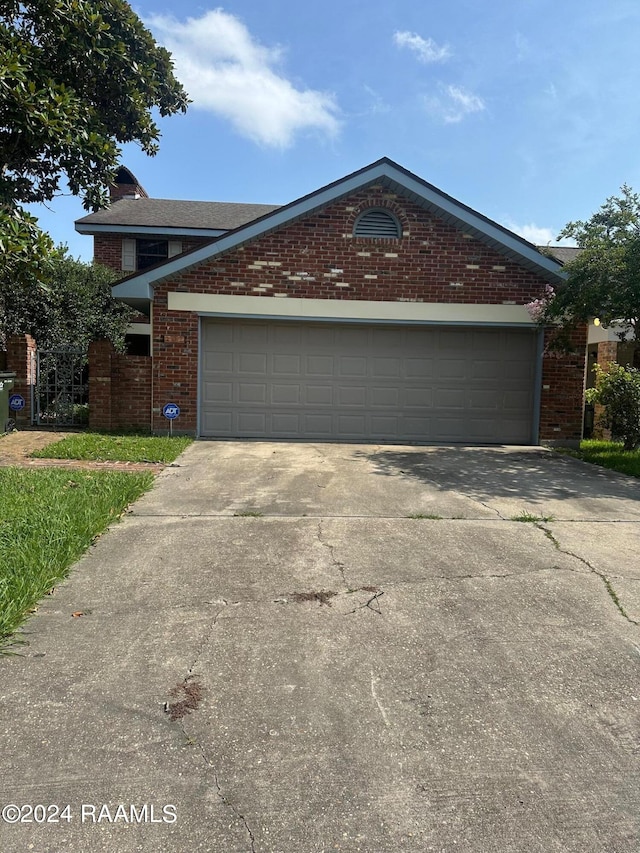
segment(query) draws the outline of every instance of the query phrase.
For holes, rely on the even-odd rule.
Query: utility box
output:
[[[14,386],[16,374],[12,372],[0,372],[0,434],[9,430],[14,423],[13,413],[9,409],[9,398]]]

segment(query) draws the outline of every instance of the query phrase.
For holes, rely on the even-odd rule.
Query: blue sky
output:
[[[322,3],[304,3],[299,0],[236,0],[221,7],[184,0],[144,0],[131,4],[159,41],[173,52],[177,75],[194,101],[186,115],[161,120],[160,154],[150,159],[130,144],[121,157],[152,197],[285,204],[386,155],[447,193],[537,243],[553,242],[566,221],[587,218],[625,182],[640,191],[640,4],[635,0],[494,0],[489,4],[471,0],[326,0]],[[77,199],[59,198],[47,209],[34,210],[42,226],[76,255],[90,260],[92,240],[75,234],[72,222],[84,213]]]

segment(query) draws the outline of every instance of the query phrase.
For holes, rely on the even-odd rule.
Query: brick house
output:
[[[179,430],[203,437],[378,441],[536,444],[540,442],[577,443],[582,433],[586,327],[574,330],[574,353],[560,357],[545,354],[545,333],[533,324],[525,306],[546,287],[562,281],[562,263],[386,158],[282,207],[150,199],[128,170],[121,170],[114,192],[120,199],[109,208],[78,220],[77,231],[94,235],[96,259],[130,274],[114,287],[114,294],[135,307],[145,316],[137,331],[150,342],[149,394],[137,418],[155,430],[167,429],[161,408],[170,401],[180,406]]]

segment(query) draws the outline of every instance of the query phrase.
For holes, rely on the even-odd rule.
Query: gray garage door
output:
[[[319,323],[206,320],[202,325],[201,404],[201,435],[209,437],[251,437],[304,439],[495,443],[530,443],[532,432],[536,342],[534,331],[509,328],[391,326]]]

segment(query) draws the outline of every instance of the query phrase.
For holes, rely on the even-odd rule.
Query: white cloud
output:
[[[524,225],[519,225],[511,220],[506,220],[502,224],[507,228],[530,242],[539,246],[552,245],[575,246],[576,242],[572,239],[557,240],[558,231],[547,227],[538,226],[532,223]]]
[[[478,96],[461,87],[453,85],[442,86],[442,97],[425,97],[425,104],[428,111],[438,117],[446,124],[458,123],[469,114],[484,111],[486,106],[483,100]]]
[[[298,88],[277,69],[282,53],[280,48],[265,47],[255,40],[245,25],[237,18],[221,9],[206,12],[201,18],[190,18],[184,23],[167,16],[153,15],[147,21],[156,38],[172,53],[177,76],[193,101],[192,108],[205,110],[227,119],[240,134],[259,144],[281,148],[289,147],[298,133],[312,130],[331,137],[339,131],[338,108],[334,95],[312,89]]]
[[[431,38],[426,39],[415,33],[407,31],[395,31],[393,38],[395,43],[400,47],[405,47],[415,52],[419,60],[424,63],[440,62],[448,59],[451,55],[450,47],[447,44],[440,46]]]

